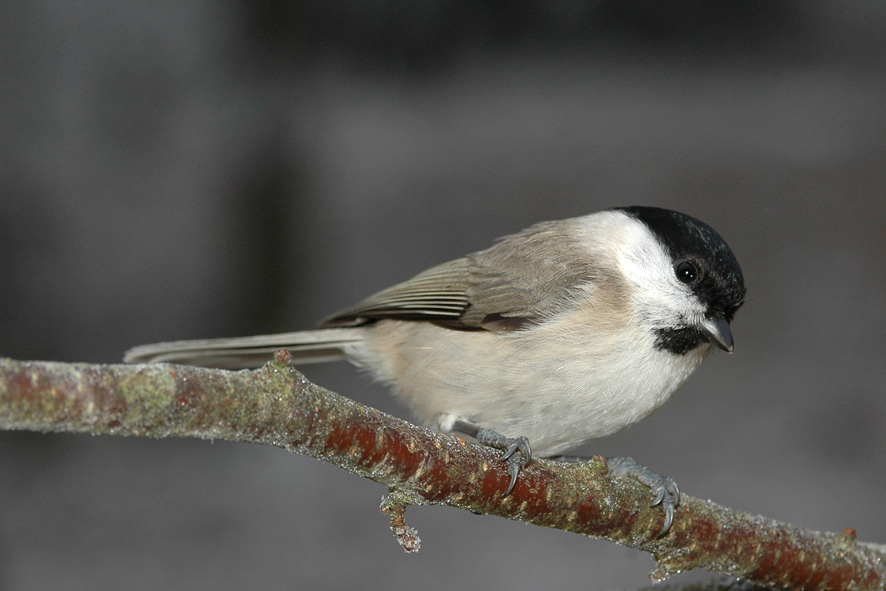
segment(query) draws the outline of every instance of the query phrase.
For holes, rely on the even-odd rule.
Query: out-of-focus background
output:
[[[856,527],[861,539],[886,543],[886,441],[884,259],[886,252],[886,4],[865,2],[722,1],[388,2],[233,1],[143,2],[13,0],[5,5],[0,37],[0,355],[16,358],[117,363],[126,348],[144,342],[295,330],[432,264],[472,251],[536,221],[580,215],[615,205],[653,204],[687,212],[715,226],[734,249],[745,271],[750,296],[733,324],[737,352],[713,357],[659,413],[628,431],[585,446],[584,454],[628,455],[677,481],[686,493],[818,531]],[[401,552],[377,508],[383,488],[304,457],[251,445],[0,432],[0,589],[388,589],[407,584],[423,589],[629,589],[648,584],[651,557],[603,542],[439,507],[409,510],[425,544],[416,557]],[[403,409],[346,363],[305,368],[311,380],[403,417]]]

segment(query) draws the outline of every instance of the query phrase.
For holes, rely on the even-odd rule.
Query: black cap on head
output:
[[[669,252],[679,279],[691,284],[692,291],[707,308],[708,319],[721,319],[731,323],[735,313],[743,303],[746,291],[741,268],[731,249],[717,232],[708,225],[690,216],[675,211],[654,207],[632,206],[615,209],[622,211],[643,223],[654,233]],[[688,342],[666,347],[670,349],[684,349],[692,343]]]

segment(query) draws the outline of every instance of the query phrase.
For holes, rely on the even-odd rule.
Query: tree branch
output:
[[[408,552],[418,550],[419,536],[405,524],[404,511],[408,505],[431,504],[451,506],[601,538],[651,553],[659,564],[652,577],[659,581],[677,572],[699,567],[775,587],[790,589],[886,589],[886,548],[857,542],[852,530],[837,534],[810,532],[757,516],[752,516],[684,495],[670,533],[659,539],[664,512],[651,506],[650,490],[629,478],[609,478],[605,459],[597,456],[584,465],[535,459],[522,473],[512,494],[503,498],[509,478],[498,452],[411,424],[316,386],[291,366],[289,353],[281,350],[274,361],[257,370],[236,372],[170,365],[98,365],[0,360],[0,428],[153,437],[181,436],[268,444],[313,457],[385,485],[393,493],[381,504],[399,541]]]

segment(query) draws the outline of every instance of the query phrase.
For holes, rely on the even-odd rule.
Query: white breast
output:
[[[378,378],[391,384],[396,392],[425,424],[446,430],[455,418],[467,420],[509,436],[527,436],[538,456],[560,454],[588,440],[612,434],[648,416],[662,405],[702,361],[706,351],[696,351],[681,357],[653,349],[650,334],[590,333],[579,323],[574,330],[564,330],[561,323],[541,325],[525,331],[495,333],[484,331],[456,331],[425,323],[386,321],[373,325],[366,346],[351,354],[360,364],[373,369]]]

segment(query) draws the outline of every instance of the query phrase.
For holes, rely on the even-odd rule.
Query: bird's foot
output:
[[[508,486],[504,494],[505,497],[512,492],[516,484],[520,471],[530,464],[532,456],[529,440],[525,436],[508,437],[493,430],[479,427],[471,423],[459,420],[454,423],[452,430],[460,432],[473,437],[481,444],[502,451],[501,460],[507,462],[507,471],[511,478]]]
[[[658,475],[647,468],[636,463],[631,457],[608,458],[609,474],[619,476],[630,476],[651,488],[656,495],[651,507],[661,505],[665,513],[665,521],[661,531],[659,537],[666,535],[673,524],[675,510],[680,500],[680,491],[675,481],[669,477]]]
[[[508,463],[508,472],[511,477],[509,485],[504,494],[506,496],[513,492],[520,470],[528,465],[531,460],[531,451],[529,440],[523,436],[510,438],[490,429],[480,429],[475,437],[480,444],[504,451],[500,459]]]

